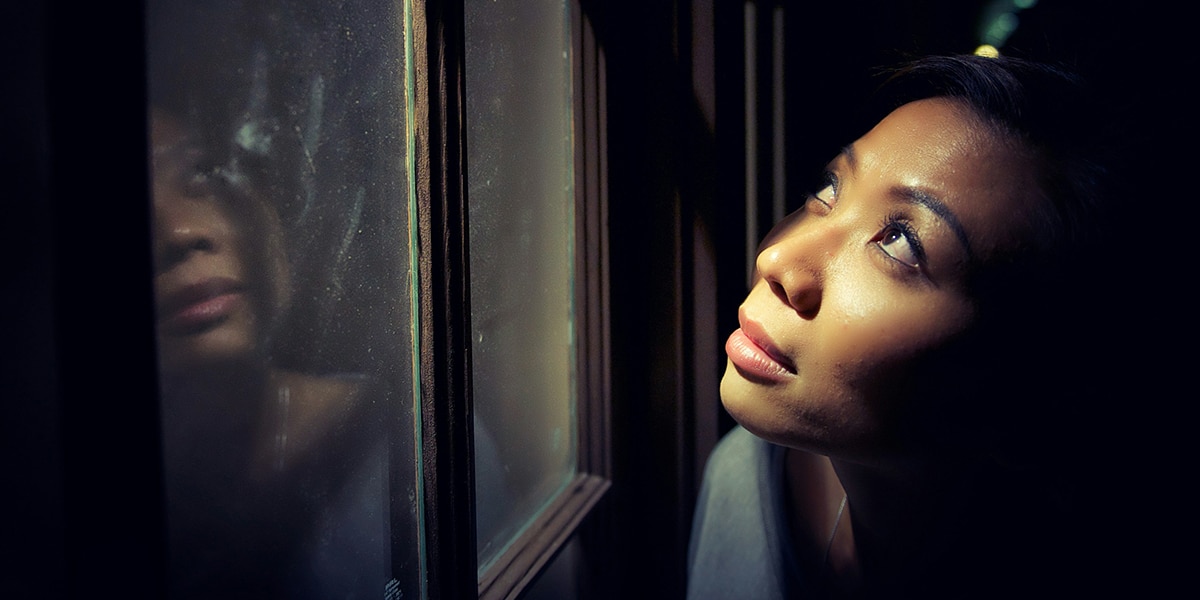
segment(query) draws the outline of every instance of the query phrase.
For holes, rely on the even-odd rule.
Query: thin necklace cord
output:
[[[828,563],[829,555],[841,520],[847,503],[847,496],[845,493],[842,499],[826,545],[822,562],[822,566]]]

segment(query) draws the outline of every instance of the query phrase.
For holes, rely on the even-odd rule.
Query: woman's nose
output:
[[[774,294],[804,318],[813,318],[818,314],[824,296],[827,271],[842,237],[834,227],[826,226],[823,222],[799,224],[780,236],[760,252],[756,261],[756,268],[760,277],[766,281]]]
[[[161,272],[185,260],[192,252],[210,252],[216,249],[216,234],[211,224],[203,218],[204,211],[197,205],[203,201],[169,190],[156,189],[154,193],[153,208],[154,257],[157,270]]]

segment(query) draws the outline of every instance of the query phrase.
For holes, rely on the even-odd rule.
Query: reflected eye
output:
[[[909,268],[918,269],[924,260],[924,252],[919,240],[906,222],[891,220],[884,225],[874,242],[887,256]]]
[[[175,180],[185,195],[197,198],[211,195],[219,182],[219,166],[204,153],[196,149],[188,147],[178,147],[171,154],[164,156],[164,168],[169,169],[174,172]]]
[[[207,169],[198,168],[187,173],[184,183],[185,189],[190,196],[201,196],[209,194],[213,185],[213,175],[212,171]]]
[[[185,193],[192,197],[198,198],[217,194],[219,189],[228,186],[232,183],[229,173],[221,166],[209,160],[206,160],[195,164],[183,174],[183,179],[182,183]]]

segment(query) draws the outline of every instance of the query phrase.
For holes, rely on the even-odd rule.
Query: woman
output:
[[[1101,170],[1091,158],[1084,89],[1066,73],[1009,58],[938,57],[915,62],[894,74],[882,90],[887,116],[836,156],[804,206],[775,227],[760,246],[753,285],[739,311],[740,328],[727,340],[728,366],[720,387],[723,404],[739,425],[723,439],[709,460],[693,527],[689,561],[689,598],[770,598],[884,595],[889,597],[980,596],[1009,594],[1060,568],[1054,542],[1070,535],[1055,508],[1056,491],[1042,475],[1053,472],[1052,457],[1067,410],[1059,385],[1071,376],[1062,359],[1079,339],[1070,313],[1073,265],[1097,227]]]
[[[150,118],[152,163],[155,282],[172,592],[174,597],[375,597],[388,581],[385,424],[367,377],[356,375],[313,375],[283,368],[273,359],[275,339],[292,301],[291,277],[279,213],[229,161],[217,161],[184,120],[171,111],[155,107]]]

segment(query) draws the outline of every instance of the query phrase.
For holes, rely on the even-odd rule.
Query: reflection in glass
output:
[[[468,0],[465,5],[467,127],[473,390],[476,437],[477,547],[481,573],[574,475],[576,436],[574,428],[575,348],[573,321],[574,202],[570,14],[564,0],[543,0],[515,3]]]
[[[183,1],[153,0],[147,9],[150,153],[153,199],[153,241],[169,547],[171,597],[383,598],[419,596],[418,506],[412,380],[404,98],[403,15],[392,5],[341,3],[335,10],[320,2]]]

